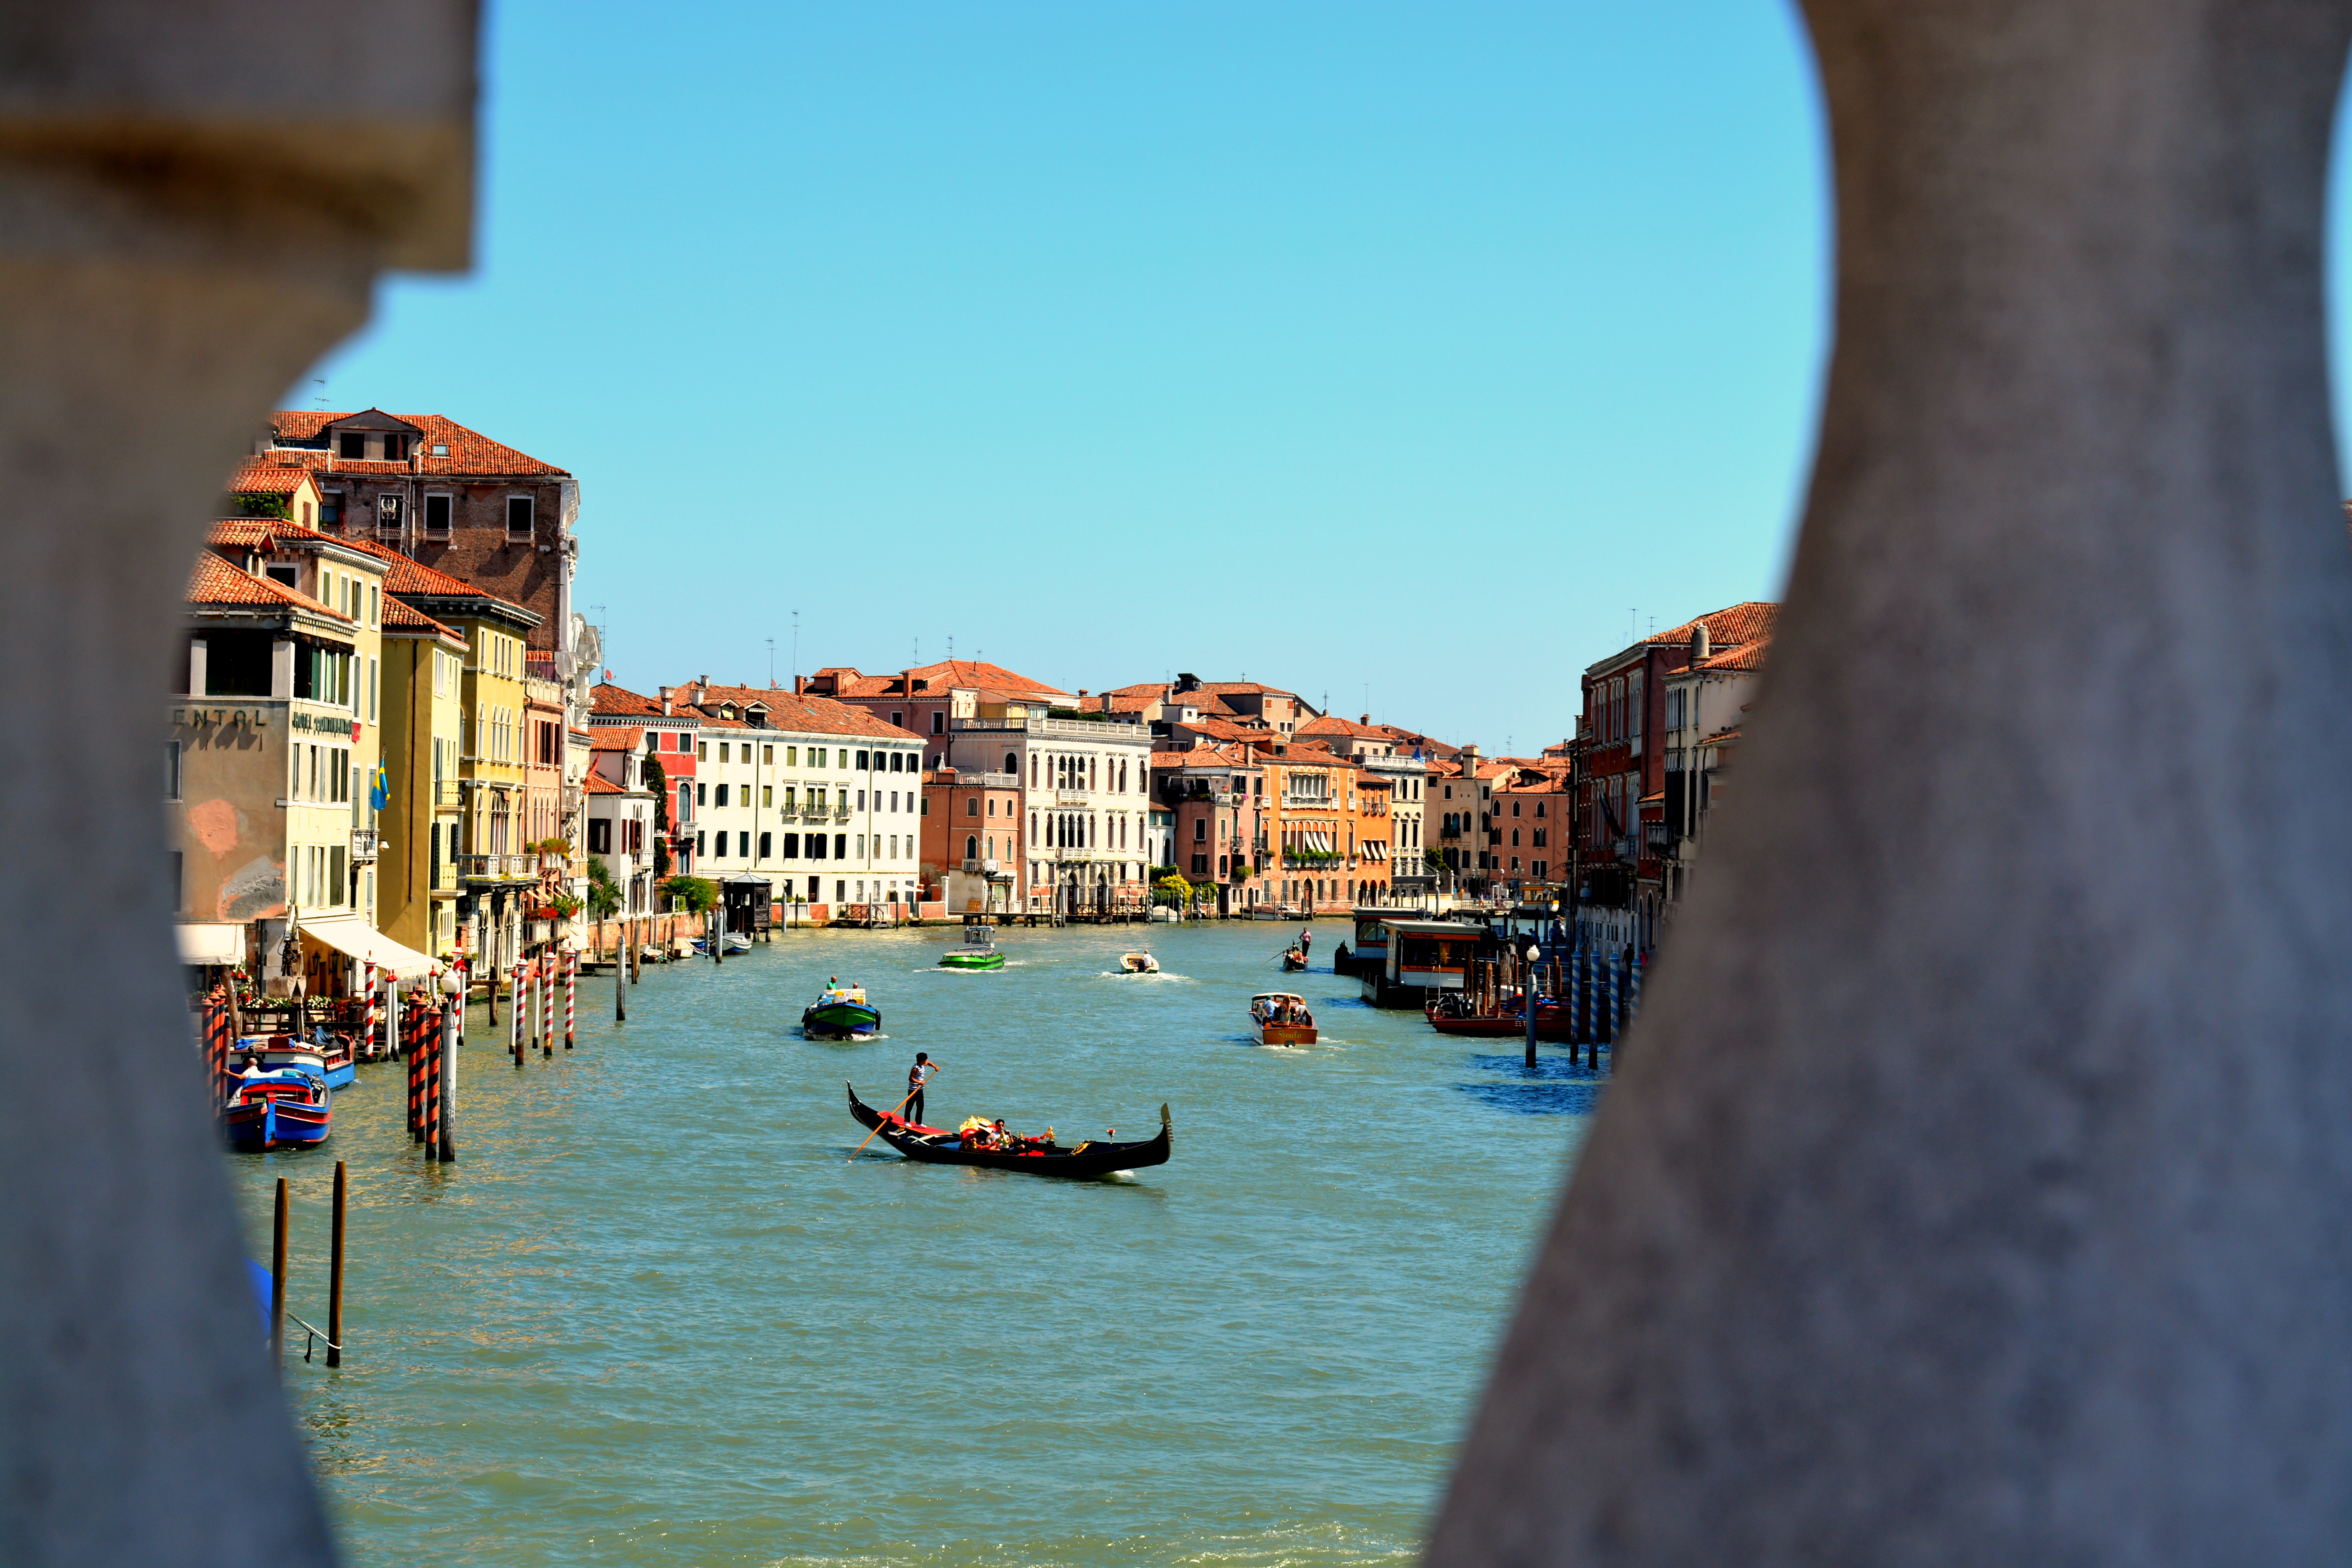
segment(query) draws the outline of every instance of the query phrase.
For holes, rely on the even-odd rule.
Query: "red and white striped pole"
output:
[[[574,1048],[575,1037],[577,983],[579,954],[576,949],[567,952],[565,967],[564,1047],[567,1052]]]
[[[511,972],[510,993],[510,1047],[515,1067],[519,1069],[523,1066],[524,1040],[524,1012],[527,991],[527,964],[519,959]]]
[[[366,1000],[363,1015],[364,1020],[360,1046],[355,1054],[360,1059],[373,1059],[377,1053],[378,1008],[379,1001],[375,964],[371,961],[365,961],[363,969]]]
[[[541,972],[539,984],[540,1009],[539,1019],[541,1046],[543,1057],[551,1057],[553,1049],[554,1019],[553,1015],[555,970],[558,957],[551,947],[540,958]]]

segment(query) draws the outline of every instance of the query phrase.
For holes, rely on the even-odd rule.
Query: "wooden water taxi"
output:
[[[861,1101],[852,1084],[847,1086],[848,1107],[855,1121],[874,1131],[906,1158],[919,1163],[966,1165],[1066,1178],[1089,1179],[1164,1163],[1169,1160],[1172,1143],[1172,1127],[1167,1104],[1160,1107],[1161,1126],[1158,1135],[1147,1141],[1128,1142],[1087,1140],[1066,1149],[1051,1139],[1010,1137],[1000,1141],[974,1131],[972,1134],[909,1122],[894,1111],[878,1111]]]
[[[879,1032],[882,1019],[878,1010],[868,1004],[864,988],[855,984],[844,985],[835,978],[830,979],[815,1002],[803,1011],[802,1025],[805,1038],[832,1041],[870,1037]]]
[[[1249,1014],[1259,1033],[1260,1044],[1267,1046],[1293,1046],[1316,1044],[1319,1037],[1312,1015],[1304,998],[1292,993],[1270,992],[1252,997]]]

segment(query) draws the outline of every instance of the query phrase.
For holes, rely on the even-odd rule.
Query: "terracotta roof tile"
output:
[[[463,634],[424,614],[395,596],[387,595],[383,597],[381,608],[381,623],[385,631],[425,631],[436,633],[460,645],[467,641]]]
[[[584,793],[595,795],[626,795],[631,793],[600,774],[591,772],[585,775],[583,782]]]
[[[1709,671],[1738,672],[1762,670],[1769,654],[1771,639],[1768,635],[1714,655],[1698,665],[1697,668]]]
[[[717,717],[712,709],[719,703],[732,703],[740,710],[757,703],[769,710],[766,729],[902,742],[911,746],[920,744],[920,738],[905,729],[890,725],[861,707],[814,694],[798,695],[775,688],[696,683],[674,689],[673,700],[701,699],[692,705],[709,725],[733,728],[755,728],[747,724]]]
[[[319,537],[378,558],[386,564],[385,593],[435,598],[466,598],[489,602],[538,622],[538,613],[365,539],[322,534]]]
[[[238,468],[226,485],[225,493],[231,495],[288,495],[299,490],[308,476],[307,468],[256,460],[247,462]]]
[[[568,470],[545,463],[438,415],[397,416],[419,430],[415,468],[406,462],[388,463],[332,458],[329,451],[272,447],[267,458],[273,464],[298,463],[308,468],[323,470],[331,466],[335,472],[373,474],[478,475],[486,478],[569,478]],[[312,439],[330,425],[362,411],[332,412],[282,410],[273,415],[272,431],[280,439]],[[435,446],[446,446],[447,455],[435,455]]]
[[[591,751],[635,752],[643,745],[646,731],[643,726],[601,726],[590,731],[590,747]]]
[[[187,593],[187,602],[193,605],[236,605],[300,608],[350,626],[351,618],[312,598],[275,581],[247,574],[219,556],[207,552],[198,556]]]

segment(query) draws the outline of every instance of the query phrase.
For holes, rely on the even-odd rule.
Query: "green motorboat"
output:
[[[983,922],[967,922],[961,944],[944,952],[939,961],[939,967],[963,970],[993,970],[1002,968],[1005,961],[1003,953],[993,943],[990,928]]]

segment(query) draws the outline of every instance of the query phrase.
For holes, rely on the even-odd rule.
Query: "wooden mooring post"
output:
[[[331,1269],[327,1357],[326,1363],[331,1369],[341,1365],[342,1335],[341,1316],[346,1237],[347,1174],[346,1163],[339,1158],[334,1168],[331,1250]]]
[[[456,1153],[453,1124],[457,1070],[457,1046],[462,1024],[463,994],[445,997],[439,1012],[437,1037],[433,1053],[436,1060],[434,1120],[437,1137],[434,1154],[438,1163],[455,1163]]]
[[[281,1176],[276,1180],[272,1252],[269,1326],[269,1352],[272,1371],[282,1374],[289,1228],[289,1193],[287,1178]]]

